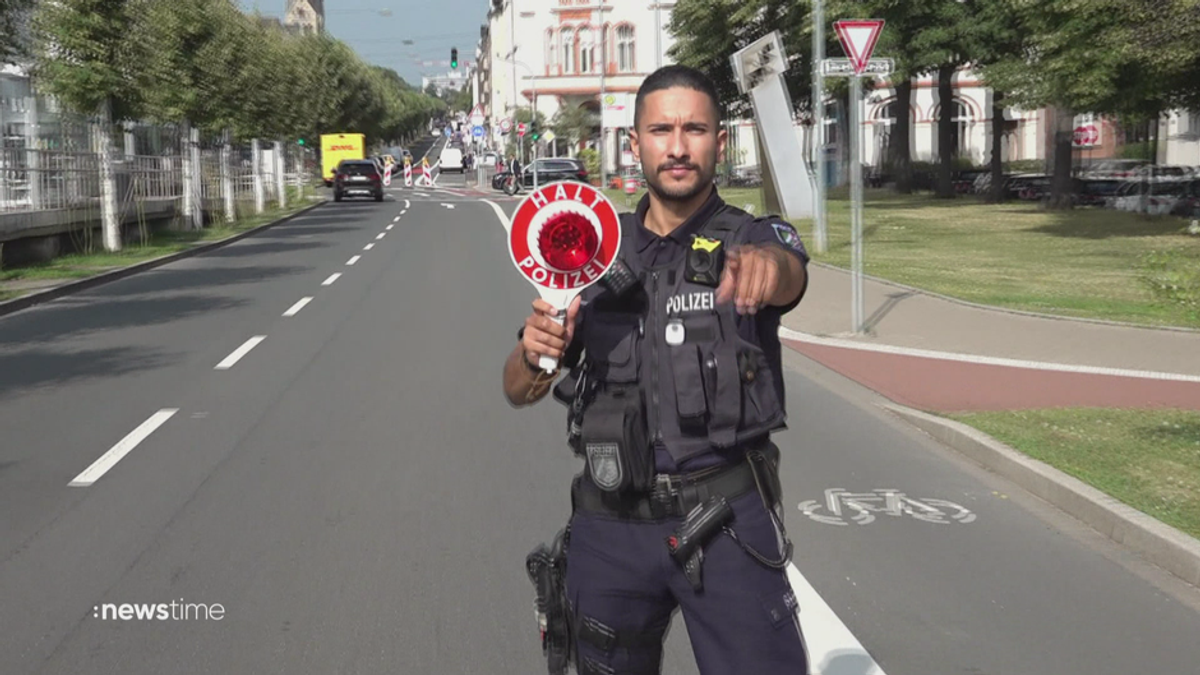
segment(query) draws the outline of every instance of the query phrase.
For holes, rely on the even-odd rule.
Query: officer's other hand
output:
[[[531,365],[537,365],[540,356],[548,356],[560,360],[574,337],[576,321],[582,299],[578,295],[569,306],[563,325],[560,325],[551,318],[557,313],[557,309],[540,298],[533,301],[533,313],[526,319],[522,342],[526,358]]]
[[[768,246],[746,245],[727,251],[721,280],[717,290],[717,304],[735,303],[737,312],[742,315],[753,314],[766,305],[778,290],[782,274],[779,252]]]

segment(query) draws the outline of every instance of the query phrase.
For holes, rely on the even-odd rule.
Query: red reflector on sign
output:
[[[583,268],[595,255],[599,246],[599,237],[588,219],[576,213],[564,212],[550,218],[543,227],[538,238],[538,245],[544,259],[551,266],[561,271],[572,272]]]

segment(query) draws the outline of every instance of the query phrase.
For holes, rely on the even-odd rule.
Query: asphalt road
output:
[[[563,410],[551,401],[515,412],[500,392],[500,370],[534,294],[510,266],[501,222],[491,204],[461,195],[462,177],[445,176],[432,191],[393,189],[386,200],[328,204],[299,219],[223,248],[0,319],[0,672],[114,675],[214,673],[542,673],[523,556],[566,522],[569,478],[580,468],[562,441]],[[780,433],[789,532],[796,545],[794,579],[816,672],[834,675],[966,673],[1051,675],[1195,672],[1200,655],[1200,595],[1029,496],[966,462],[878,409],[876,396],[799,355],[786,355],[790,429]],[[174,602],[222,606],[221,620],[121,620],[100,615],[105,604]],[[696,673],[685,630],[678,618],[668,642],[665,673]],[[140,442],[123,447],[120,441],[140,427]],[[494,200],[507,212],[516,202]]]

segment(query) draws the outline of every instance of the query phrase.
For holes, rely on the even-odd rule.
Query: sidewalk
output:
[[[783,319],[785,343],[809,357],[901,403],[926,410],[964,410],[1075,406],[1200,408],[1200,332],[1147,329],[1027,315],[969,305],[884,282],[864,279],[867,336],[854,336],[851,332],[849,271],[816,264],[810,266],[810,287],[802,304]]]

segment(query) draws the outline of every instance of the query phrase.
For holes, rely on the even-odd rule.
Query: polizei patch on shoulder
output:
[[[771,223],[779,240],[784,244],[792,248],[800,250],[804,248],[799,235],[795,229],[790,225],[786,223]]]

